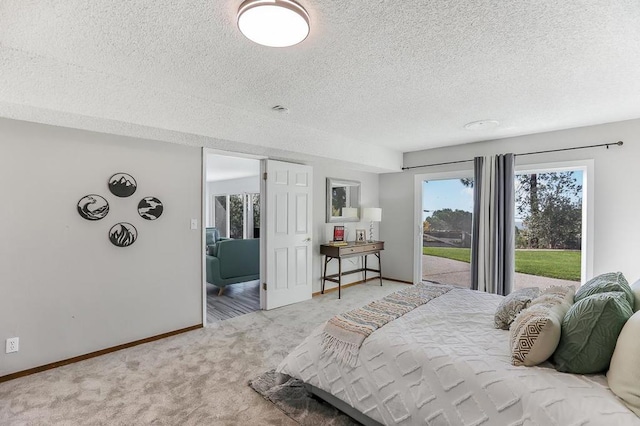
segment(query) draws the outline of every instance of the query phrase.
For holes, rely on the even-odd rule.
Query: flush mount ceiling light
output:
[[[286,47],[295,45],[303,41],[309,33],[309,16],[304,8],[292,0],[248,0],[242,3],[238,11],[238,28],[247,38],[256,43],[270,47]]]
[[[464,128],[468,130],[485,130],[492,129],[498,127],[500,123],[496,120],[487,119],[485,120],[481,120],[468,123],[464,125]]]

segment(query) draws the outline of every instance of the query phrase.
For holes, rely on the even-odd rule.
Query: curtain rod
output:
[[[518,154],[513,154],[516,156],[523,156],[540,154],[558,152],[576,150],[593,148],[600,147],[606,147],[607,150],[611,146],[623,146],[623,141],[619,141],[614,143],[606,143],[591,145],[575,147],[555,149],[549,150],[530,152]],[[462,163],[471,162],[475,161],[472,158],[467,160],[461,160],[445,162],[406,167],[402,167],[402,170],[406,170],[418,168]]]

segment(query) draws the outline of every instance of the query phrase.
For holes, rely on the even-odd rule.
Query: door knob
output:
[[[303,242],[311,242],[311,238],[309,237],[308,237],[304,239]]]

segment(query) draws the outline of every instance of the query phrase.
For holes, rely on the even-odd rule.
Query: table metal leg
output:
[[[382,286],[382,275],[381,258],[380,253],[376,253],[376,255],[378,259],[378,266],[380,277],[380,286]]]
[[[342,259],[340,258],[338,258],[338,264],[339,262],[338,269],[338,277],[339,295],[339,300],[341,297],[341,288],[342,270]]]
[[[321,294],[324,294],[325,287],[325,283],[327,272],[327,266],[329,259],[329,257],[325,255],[324,270],[323,277],[322,281]]]
[[[366,255],[364,255],[364,269],[363,274],[364,272],[364,277],[363,281],[366,281],[367,267],[367,260],[368,256]]]

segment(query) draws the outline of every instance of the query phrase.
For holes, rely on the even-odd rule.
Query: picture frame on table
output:
[[[338,242],[343,242],[345,237],[345,227],[343,226],[334,226],[333,235],[333,241]]]
[[[356,229],[355,240],[356,243],[364,243],[367,241],[366,234],[366,230],[364,229]]]

